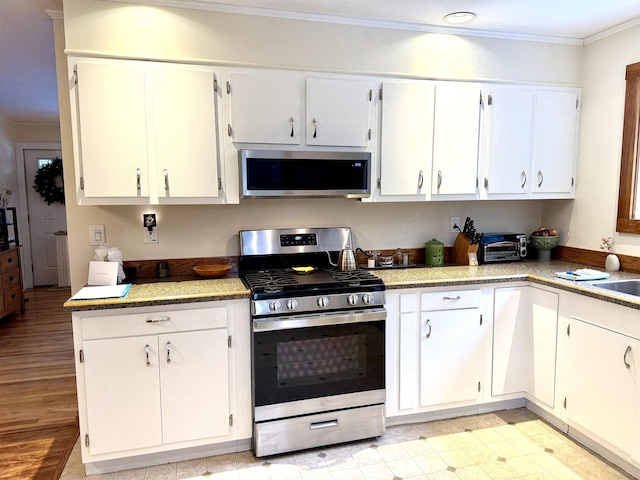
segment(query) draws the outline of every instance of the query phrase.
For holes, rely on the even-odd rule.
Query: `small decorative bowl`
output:
[[[226,276],[228,272],[232,269],[232,265],[222,264],[214,264],[210,265],[202,265],[194,266],[193,269],[196,274],[204,278],[218,278]]]
[[[540,250],[548,250],[553,248],[557,246],[558,240],[558,235],[552,236],[537,236],[529,235],[529,243],[537,249]]]

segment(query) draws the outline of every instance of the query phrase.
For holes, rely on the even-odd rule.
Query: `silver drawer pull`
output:
[[[149,367],[150,367],[150,346],[147,344],[145,347],[146,362],[146,366]]]
[[[309,425],[310,430],[321,429],[323,428],[336,427],[338,426],[338,421],[339,420],[335,419],[334,420],[330,420],[321,422],[311,422]]]
[[[631,364],[627,361],[627,357],[631,351],[632,351],[631,346],[628,346],[625,351],[623,358],[623,362],[624,362],[626,368],[629,369],[631,368]]]
[[[166,347],[167,356],[166,363],[169,364],[171,363],[171,359],[170,354],[172,345],[171,342],[167,342]]]
[[[461,298],[459,295],[454,297],[450,296],[443,296],[443,300],[455,301],[460,299]]]
[[[166,316],[168,317],[153,318],[149,317],[146,319],[146,323],[161,323],[166,322],[171,320],[170,317]]]

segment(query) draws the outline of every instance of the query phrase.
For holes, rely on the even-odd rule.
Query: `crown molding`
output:
[[[56,20],[62,20],[64,19],[63,12],[62,10],[45,10],[45,13],[50,16],[51,19]]]
[[[584,45],[589,44],[607,37],[621,32],[630,28],[640,25],[640,17],[639,17],[623,23],[593,35],[585,38],[584,41]]]
[[[204,0],[107,0],[113,2],[143,4],[157,6],[210,11],[225,13],[300,20],[366,27],[453,35],[514,40],[574,45],[583,45],[584,41],[580,38],[493,31],[487,30],[479,30],[463,27],[448,27],[407,22],[366,19],[306,12],[294,12],[262,7],[251,7],[225,4]]]

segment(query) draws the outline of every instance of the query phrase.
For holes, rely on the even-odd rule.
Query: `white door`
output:
[[[67,231],[65,205],[57,203],[48,205],[40,195],[33,189],[33,183],[38,169],[50,162],[55,158],[63,158],[60,150],[32,150],[24,150],[25,173],[29,220],[30,246],[33,269],[33,286],[53,285],[58,284],[57,251],[55,231]],[[29,268],[29,264],[24,267]]]
[[[306,144],[311,145],[340,146],[353,146],[366,147],[369,143],[369,123],[371,104],[372,86],[369,81],[310,78],[306,82]]]
[[[381,119],[382,123],[380,149],[381,176],[380,195],[403,195],[402,200],[418,200],[424,201],[429,190],[431,171],[433,139],[434,83],[426,81],[398,81],[383,82]]]

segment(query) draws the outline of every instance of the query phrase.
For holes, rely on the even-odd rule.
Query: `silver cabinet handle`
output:
[[[146,323],[161,323],[165,322],[170,321],[171,318],[168,316],[153,319],[155,318],[148,317],[146,320]]]
[[[171,363],[171,359],[170,354],[172,345],[171,342],[167,342],[166,347],[167,356],[166,363],[169,364]]]
[[[422,188],[423,184],[424,177],[422,169],[419,173],[418,188]]]
[[[136,172],[137,176],[137,190],[140,191],[141,191],[141,172],[140,168],[137,168]]]
[[[232,135],[232,128],[230,124],[228,124],[227,127],[227,133],[230,138]]]
[[[542,172],[539,169],[538,174],[538,187],[541,187],[542,184],[544,179]]]
[[[168,173],[167,169],[165,169],[163,170],[164,180],[164,187],[167,192],[169,189]]]
[[[317,136],[317,121],[315,117],[313,120],[314,129],[313,138],[316,138]]]
[[[442,172],[440,171],[438,171],[438,175],[437,186],[438,190],[441,186],[442,182]]]
[[[146,366],[149,367],[150,367],[150,346],[147,344],[145,347],[146,362]]]
[[[292,117],[290,117],[289,120],[291,127],[290,137],[294,137],[294,118]]]
[[[443,296],[443,300],[454,301],[459,300],[461,297],[458,295],[454,297],[450,296]]]
[[[426,323],[428,327],[428,331],[426,335],[427,340],[429,338],[430,338],[432,332],[432,328],[429,318],[428,320],[427,318]]]
[[[623,361],[625,365],[626,368],[630,370],[631,366],[627,359],[628,354],[632,352],[631,346],[628,346],[625,351],[625,352],[623,356]]]
[[[526,184],[527,180],[527,176],[525,171],[522,171],[521,176],[522,183],[521,184],[521,188],[524,188]]]

